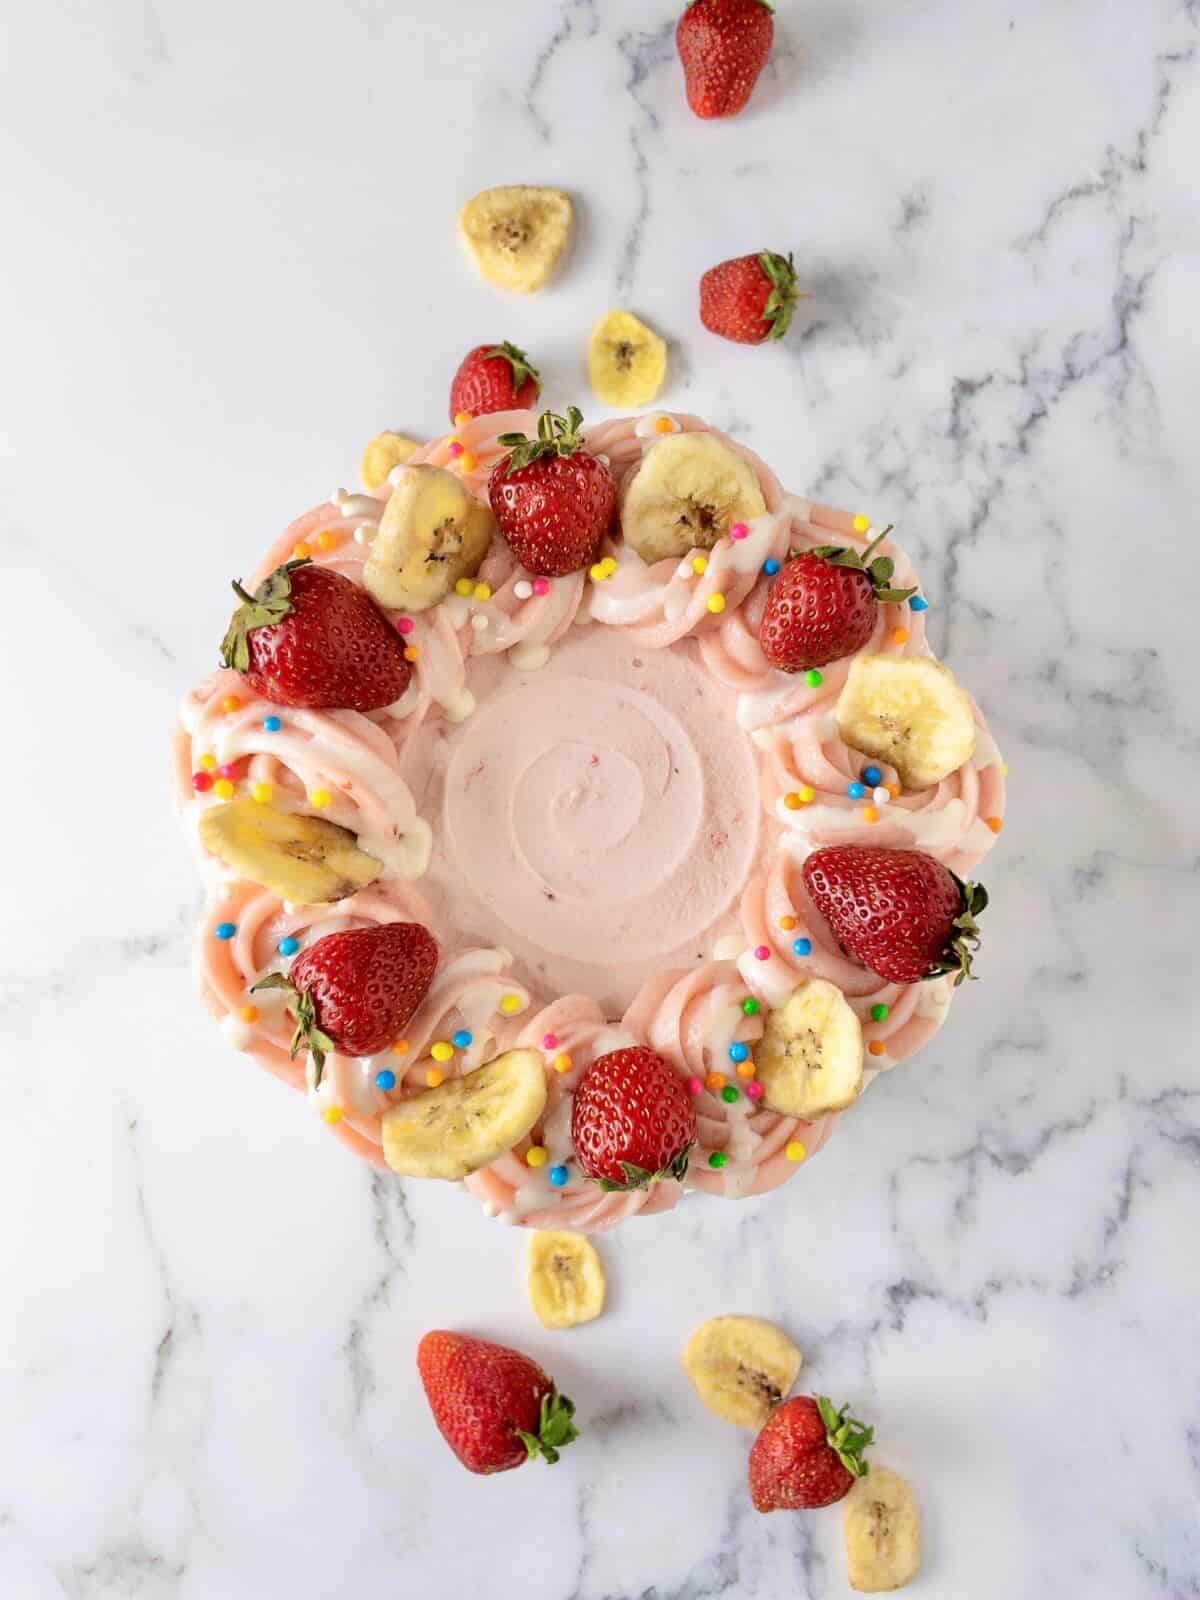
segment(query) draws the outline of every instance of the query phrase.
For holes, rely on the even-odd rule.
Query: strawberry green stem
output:
[[[527,1458],[531,1460],[539,1455],[550,1464],[558,1463],[560,1451],[578,1437],[578,1431],[573,1421],[575,1406],[569,1398],[562,1395],[553,1387],[542,1397],[537,1435],[521,1429],[516,1431],[527,1449]]]

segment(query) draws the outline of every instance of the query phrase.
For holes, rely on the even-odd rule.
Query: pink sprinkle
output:
[[[692,1075],[686,1081],[686,1087],[690,1095],[694,1097],[699,1097],[704,1090],[704,1085],[701,1079]]]
[[[238,761],[224,764],[217,768],[217,772],[219,777],[224,779],[235,780],[240,776]]]
[[[761,1083],[755,1080],[753,1080],[744,1085],[744,1091],[750,1099],[756,1101],[762,1098],[763,1092],[763,1087]]]
[[[738,522],[731,525],[729,529],[729,534],[731,539],[737,541],[747,538],[749,531],[748,525],[742,522]]]
[[[557,1034],[548,1033],[543,1036],[541,1043],[543,1050],[549,1051],[557,1048],[559,1042]]]
[[[771,952],[769,946],[761,945],[754,949],[754,954],[757,959],[761,961],[766,961],[770,958]]]
[[[533,580],[532,588],[535,595],[542,596],[546,595],[550,589],[550,583],[545,577],[540,577]]]
[[[448,454],[452,459],[456,459],[464,453],[464,446],[459,440],[452,440],[448,446]]]
[[[402,634],[406,635],[412,632],[415,626],[413,619],[407,616],[401,616],[396,620],[395,625],[396,629]]]

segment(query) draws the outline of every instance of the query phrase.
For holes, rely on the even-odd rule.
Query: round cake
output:
[[[470,418],[396,467],[376,493],[339,493],[289,526],[237,592],[242,605],[223,646],[225,664],[185,697],[174,749],[180,807],[210,891],[195,950],[199,989],[229,1043],[305,1094],[334,1137],[377,1168],[459,1180],[491,1216],[530,1227],[607,1228],[636,1213],[670,1210],[692,1190],[731,1200],[765,1192],[796,1176],[873,1076],[911,1058],[943,1023],[965,966],[936,952],[916,980],[882,976],[828,898],[832,871],[918,866],[959,887],[968,940],[985,897],[965,879],[994,843],[1004,816],[1004,766],[980,713],[928,647],[920,582],[899,545],[867,519],[790,494],[757,456],[693,416],[657,412],[589,426],[565,446],[533,412]],[[636,1047],[655,1053],[685,1085],[695,1120],[681,1160],[628,1185],[599,1182],[580,1159],[572,1118],[577,1092],[596,1062]],[[365,1049],[340,1034],[305,986],[334,935],[397,924],[433,935],[428,969],[403,971],[403,1031]],[[571,448],[613,486],[613,511],[582,565],[557,573],[504,530],[515,458],[538,437],[533,463],[569,464]],[[777,639],[828,628],[829,618],[783,594],[806,555],[819,584],[855,580],[871,602],[866,642],[815,667],[779,666]],[[338,578],[332,620],[305,660],[263,648],[288,613],[321,601]],[[359,624],[395,674],[367,708],[340,688],[362,665]],[[464,1115],[465,1078],[481,1109]],[[294,693],[302,670],[317,688]]]

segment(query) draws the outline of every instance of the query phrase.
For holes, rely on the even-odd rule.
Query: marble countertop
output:
[[[1195,0],[1014,0],[1007,6],[780,0],[776,54],[746,116],[700,125],[686,110],[672,45],[673,7],[624,0],[394,6],[375,0],[107,0],[46,7],[0,3],[5,348],[0,370],[0,472],[8,660],[5,897],[0,1593],[8,1600],[322,1600],[333,1595],[474,1597],[514,1583],[539,1600],[753,1600],[845,1594],[839,1513],[758,1517],[744,1494],[745,1439],[699,1410],[676,1363],[683,1336],[701,1317],[736,1308],[779,1318],[804,1346],[811,1386],[854,1401],[924,1499],[927,1600],[1069,1594],[1142,1600],[1200,1594],[1200,1397],[1196,1361],[1198,746],[1189,561],[1195,544],[1198,74]],[[542,1333],[523,1298],[520,1239],[456,1193],[371,1178],[294,1098],[226,1050],[193,998],[188,955],[200,894],[168,804],[163,747],[178,695],[212,660],[230,579],[288,517],[352,477],[359,445],[381,425],[435,431],[453,364],[476,340],[505,336],[538,352],[554,393],[582,393],[585,332],[611,304],[636,308],[675,342],[668,405],[699,411],[759,449],[792,486],[895,522],[922,565],[934,639],[985,705],[1011,765],[1010,825],[991,863],[983,974],[928,1052],[874,1087],[811,1169],[766,1202],[689,1205],[602,1242],[613,1302],[602,1321],[566,1336]],[[541,1356],[578,1401],[587,1436],[556,1467],[473,1480],[435,1437],[413,1369],[421,1331],[465,1324]],[[512,180],[563,183],[579,197],[582,236],[567,274],[542,297],[501,305],[458,255],[453,216],[474,189]],[[694,316],[695,279],[714,259],[766,246],[793,250],[812,297],[786,343],[751,351],[706,336]]]

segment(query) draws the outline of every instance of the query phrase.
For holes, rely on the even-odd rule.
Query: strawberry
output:
[[[862,552],[834,546],[820,546],[792,557],[782,568],[771,588],[760,623],[759,642],[767,661],[776,668],[791,673],[816,668],[862,649],[873,634],[877,618],[877,603],[905,601],[915,590],[889,587],[895,564],[887,557],[870,558],[875,547],[891,531],[888,527]]]
[[[497,345],[479,345],[467,353],[453,378],[450,391],[449,410],[451,421],[462,411],[477,416],[513,409],[530,409],[536,404],[541,392],[540,375],[524,352],[510,343],[504,342]]]
[[[333,933],[318,939],[295,959],[288,974],[273,973],[254,985],[254,990],[280,988],[289,993],[289,1009],[296,1024],[289,1052],[293,1059],[303,1046],[311,1051],[319,1086],[326,1054],[335,1051],[348,1056],[369,1056],[387,1048],[395,1041],[427,993],[438,962],[438,946],[425,926],[415,923],[390,923]]]
[[[756,81],[768,59],[773,39],[773,8],[763,0],[694,0],[681,15],[676,30],[676,46],[683,67],[688,103],[696,116],[707,119],[737,115],[747,104]]]
[[[765,250],[758,253],[728,260],[705,271],[700,282],[700,318],[705,327],[724,338],[741,343],[758,344],[770,339],[780,339],[787,332],[799,294],[792,257]]]
[[[404,695],[412,675],[402,641],[366,590],[338,574],[305,560],[293,560],[271,572],[251,597],[237,580],[232,586],[240,601],[220,647],[224,665],[244,674],[255,692],[276,704],[300,708],[334,708],[367,711],[389,705]]]
[[[417,1365],[437,1427],[461,1463],[474,1473],[487,1474],[509,1470],[540,1455],[551,1465],[559,1460],[559,1451],[579,1436],[573,1419],[574,1402],[558,1393],[551,1379],[536,1363],[515,1350],[463,1334],[441,1330],[428,1332],[418,1345]]]
[[[834,1504],[848,1493],[856,1478],[867,1476],[869,1468],[861,1453],[873,1442],[873,1430],[847,1415],[847,1406],[837,1411],[825,1396],[798,1396],[783,1403],[775,1410],[755,1440],[750,1452],[748,1475],[752,1502],[759,1512],[813,1508]]]
[[[501,434],[498,442],[511,452],[498,461],[489,480],[489,500],[500,530],[525,570],[543,576],[562,576],[592,564],[615,513],[617,492],[609,467],[582,448],[579,431],[583,418],[577,407],[569,407],[565,419],[548,411],[541,415],[536,440],[517,433]]]
[[[687,1169],[689,1152],[698,1134],[694,1106],[683,1081],[668,1062],[646,1047],[632,1047],[611,1052],[596,1059],[585,1071],[574,1096],[571,1127],[572,1141],[580,1166],[604,1191],[638,1189],[664,1178],[682,1179]]]
[[[801,873],[808,893],[845,951],[890,983],[909,984],[944,973],[954,973],[956,986],[971,975],[972,949],[980,941],[976,919],[989,900],[984,886],[962,881],[946,867],[922,851],[866,846],[840,846],[818,849],[807,857]]]

